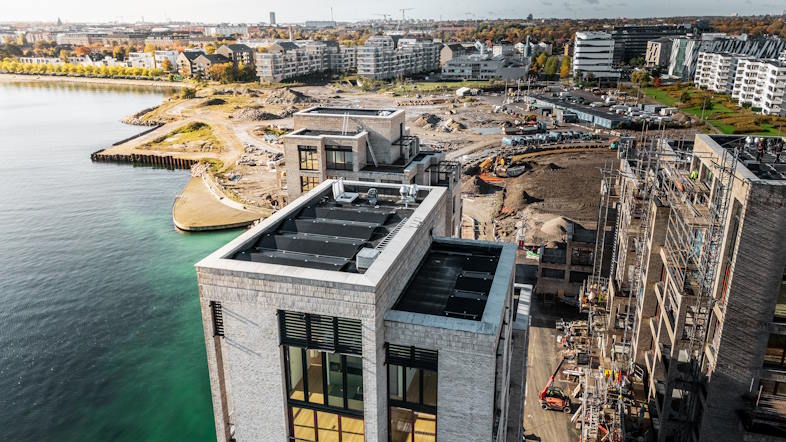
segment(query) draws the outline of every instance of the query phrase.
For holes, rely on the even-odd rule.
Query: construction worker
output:
[[[763,158],[764,148],[764,139],[759,137],[758,141],[757,152],[757,157],[756,161],[761,163],[762,156]]]
[[[699,174],[697,169],[694,169],[690,174],[690,179],[694,181],[698,179],[698,176]]]

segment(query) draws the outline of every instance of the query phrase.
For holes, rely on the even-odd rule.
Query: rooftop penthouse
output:
[[[410,135],[405,123],[405,114],[404,110],[313,107],[294,114],[294,130],[283,137],[285,148],[288,199],[292,200],[329,178],[342,178],[359,181],[380,183],[447,187],[452,195],[448,205],[449,214],[445,221],[451,225],[449,232],[455,235],[459,228],[461,218],[460,175],[458,163],[446,161],[444,153],[421,148],[419,137]]]
[[[202,315],[218,440],[384,441],[389,440],[520,440],[523,392],[511,387],[513,377],[522,386],[526,359],[513,348],[526,348],[527,313],[518,316],[519,300],[513,295],[516,245],[447,238],[445,218],[450,191],[443,187],[327,180],[197,264]]]

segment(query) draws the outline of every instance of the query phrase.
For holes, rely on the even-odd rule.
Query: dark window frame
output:
[[[307,175],[300,176],[300,180],[301,192],[305,192],[309,191],[319,185],[320,183],[319,177]]]
[[[317,150],[316,146],[304,146],[298,145],[299,170],[310,171],[319,171],[319,164]]]
[[[345,146],[330,145],[325,147],[326,168],[330,170],[345,170],[352,171],[354,166],[354,154],[351,147]],[[341,162],[338,161],[340,157]]]

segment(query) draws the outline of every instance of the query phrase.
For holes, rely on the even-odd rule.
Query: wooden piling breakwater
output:
[[[199,160],[179,158],[168,155],[142,154],[106,154],[103,149],[91,154],[90,159],[95,162],[106,162],[123,163],[135,165],[165,168],[172,170],[177,169],[190,169],[192,165],[197,164]]]

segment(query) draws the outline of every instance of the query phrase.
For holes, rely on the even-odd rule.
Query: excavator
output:
[[[539,395],[539,402],[542,409],[560,410],[567,414],[571,412],[571,402],[569,397],[558,387],[553,386],[554,379],[566,359],[563,358],[558,365],[554,372],[550,377],[548,382]]]

